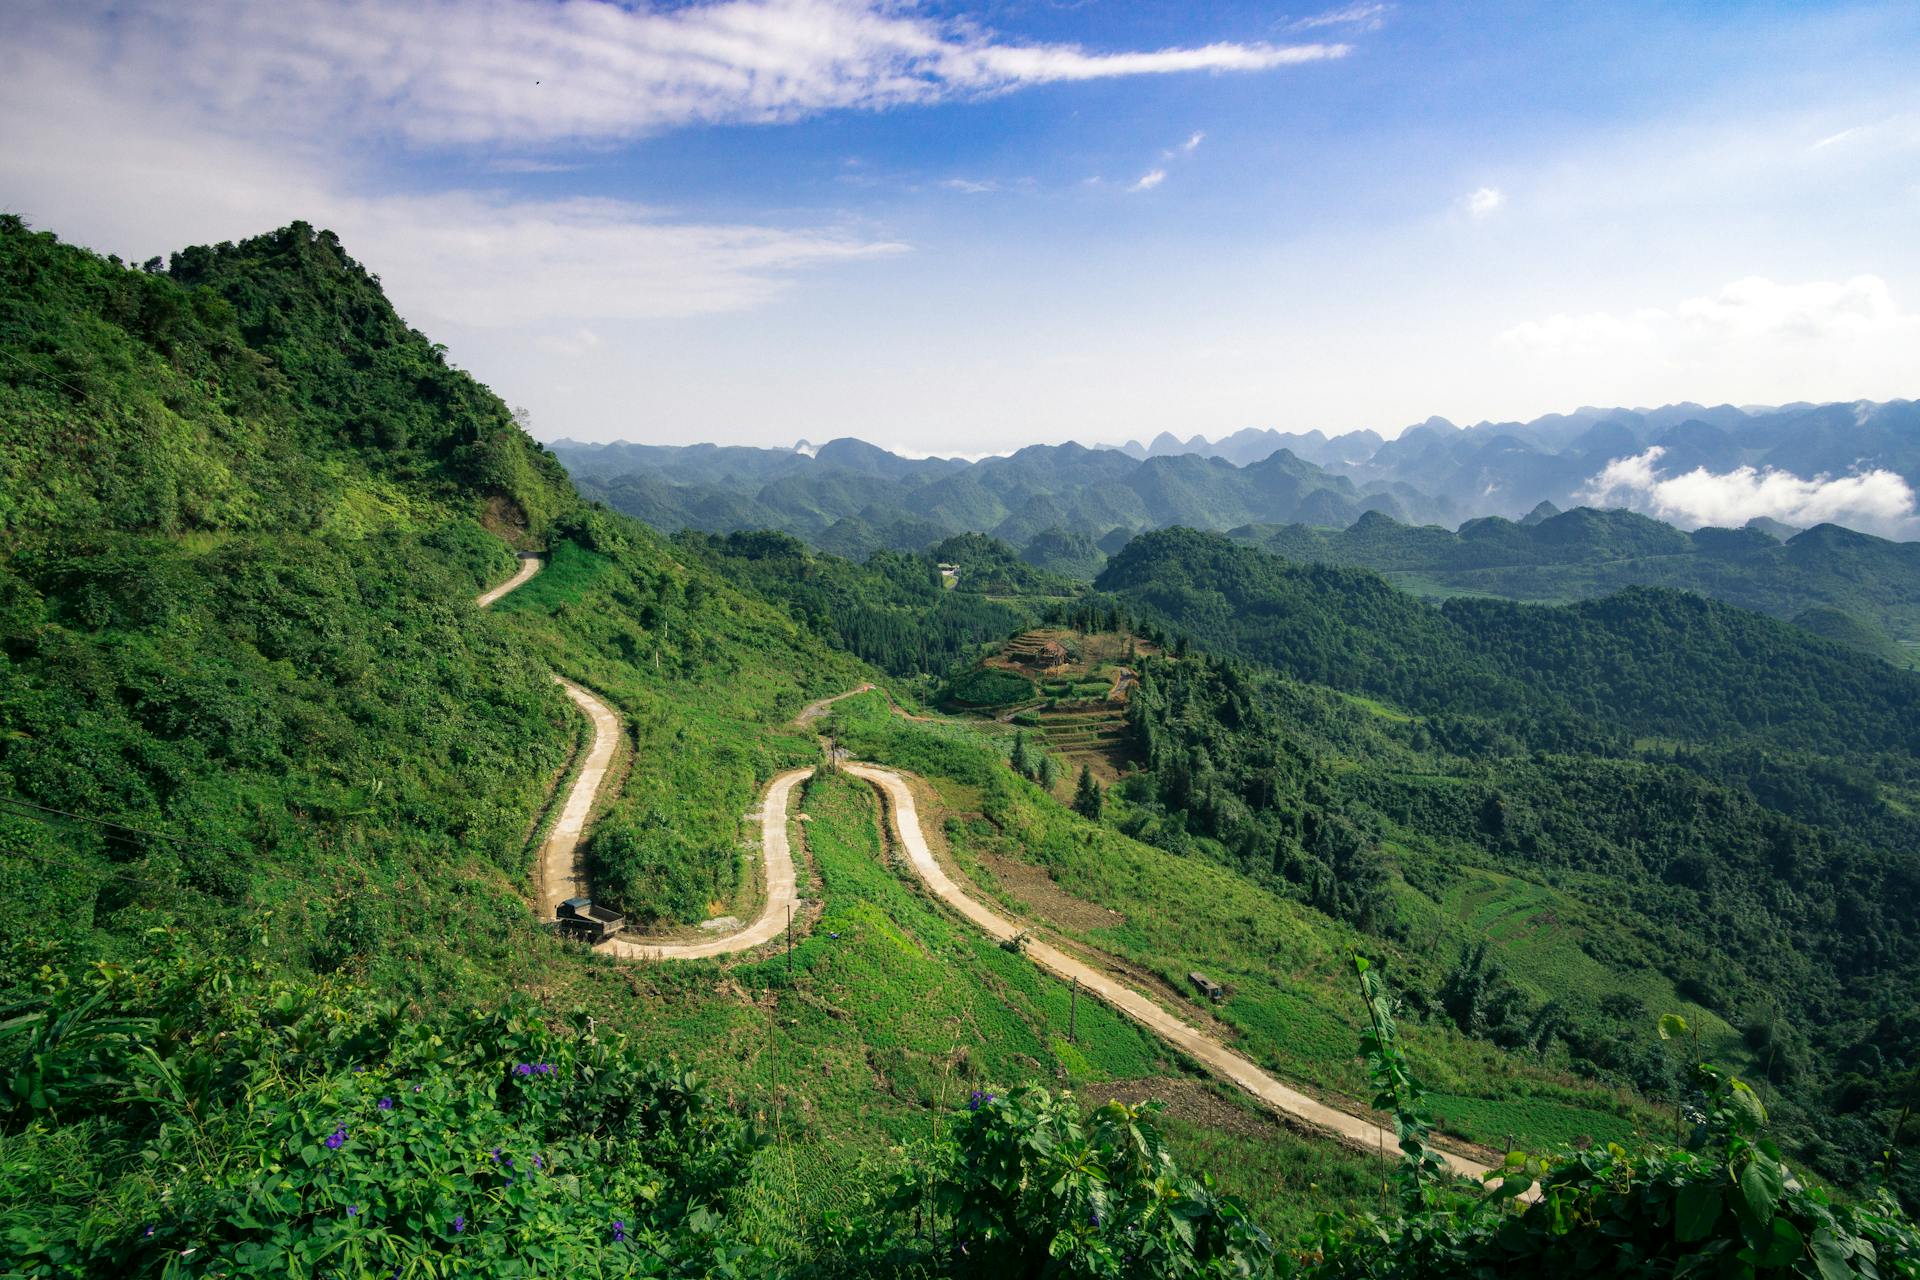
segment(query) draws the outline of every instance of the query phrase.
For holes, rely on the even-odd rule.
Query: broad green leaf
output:
[[[1760,1260],[1762,1265],[1768,1267],[1784,1267],[1800,1256],[1805,1246],[1805,1239],[1796,1225],[1787,1216],[1782,1215],[1773,1217],[1771,1228],[1772,1237]]]
[[[1722,1209],[1722,1191],[1718,1185],[1703,1183],[1690,1183],[1680,1188],[1676,1202],[1675,1227],[1676,1239],[1684,1243],[1702,1240],[1709,1237]]]
[[[1676,1014],[1666,1014],[1661,1017],[1658,1024],[1658,1035],[1663,1040],[1668,1040],[1684,1037],[1689,1031],[1688,1025],[1684,1018]]]
[[[1751,1220],[1757,1226],[1763,1227],[1772,1221],[1776,1205],[1784,1189],[1785,1173],[1781,1165],[1762,1157],[1751,1160],[1739,1176],[1739,1185],[1742,1197]]]
[[[1852,1280],[1854,1274],[1849,1264],[1850,1251],[1824,1226],[1815,1231],[1811,1243],[1811,1253],[1822,1280]]]

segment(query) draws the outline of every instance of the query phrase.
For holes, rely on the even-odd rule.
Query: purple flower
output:
[[[617,1243],[624,1242],[626,1234],[624,1220],[615,1220],[612,1225],[612,1238]]]
[[[415,1084],[412,1091],[416,1094],[420,1093],[422,1089],[422,1085]]]
[[[515,1069],[515,1074],[522,1076],[528,1076],[532,1074],[532,1069],[531,1064],[521,1063],[516,1065]]]
[[[514,1163],[513,1158],[509,1155],[501,1156],[501,1161],[506,1167],[511,1168]]]
[[[155,1227],[152,1225],[148,1225],[143,1232],[143,1238],[151,1238],[155,1233]]]
[[[349,1217],[354,1217],[358,1215],[360,1211],[358,1204],[348,1206],[346,1212]]]
[[[353,1069],[354,1073],[362,1073],[365,1071],[365,1067],[361,1065],[356,1065]]]
[[[972,1090],[968,1103],[969,1112],[977,1112],[983,1104],[986,1096],[981,1090]]]
[[[456,1234],[464,1232],[467,1222],[466,1217],[462,1214],[456,1216],[452,1223],[452,1228]]]
[[[391,1111],[394,1106],[394,1100],[390,1097],[383,1097],[378,1102],[379,1109],[383,1111]]]
[[[326,1138],[324,1145],[331,1150],[339,1150],[347,1140],[347,1130],[345,1124],[339,1124],[333,1133]]]
[[[496,1147],[491,1149],[491,1159],[497,1164],[501,1158],[501,1153],[499,1148]]]
[[[543,1168],[543,1163],[542,1158],[536,1154],[533,1158],[533,1164],[536,1169]]]

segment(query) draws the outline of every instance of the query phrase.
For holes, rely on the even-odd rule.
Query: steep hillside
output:
[[[9,1255],[49,1274],[288,1274],[340,1256],[354,1275],[433,1267],[471,1275],[588,1262],[609,1274],[737,1275],[858,1266],[859,1249],[820,1214],[889,1194],[889,1149],[936,1126],[929,1158],[957,1161],[954,1082],[1068,1084],[1182,1076],[1137,1035],[1086,1009],[1080,1026],[1100,1039],[1076,1050],[1048,1030],[1064,991],[915,900],[877,862],[871,796],[822,787],[808,876],[833,913],[802,924],[802,973],[751,955],[727,969],[617,970],[539,930],[527,903],[532,854],[585,727],[550,678],[560,672],[593,688],[620,716],[625,737],[588,844],[596,895],[627,907],[636,928],[673,928],[750,907],[761,890],[740,839],[767,777],[820,751],[789,719],[804,702],[878,676],[736,582],[726,559],[581,504],[500,403],[410,332],[331,237],[301,228],[181,257],[179,277],[132,270],[7,224],[0,371],[9,501],[0,565],[0,1228]],[[1230,1102],[1228,1128],[1196,1118],[1169,1127],[1182,1152],[1244,1148],[1272,1123]],[[485,613],[472,600],[514,567],[507,538],[539,545],[547,567]],[[1358,1192],[1357,1159],[1281,1137],[1337,1195]],[[912,1246],[891,1210],[871,1219],[880,1251]],[[1043,1101],[1026,1092],[990,1111],[1010,1123]],[[999,607],[923,578],[936,600]],[[924,597],[902,580],[903,633]],[[727,1100],[705,1091],[687,1068],[713,1074]],[[903,972],[901,940],[928,960]]]

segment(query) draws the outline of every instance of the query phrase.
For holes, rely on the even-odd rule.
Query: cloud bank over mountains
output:
[[[1668,449],[1656,445],[1636,455],[1615,459],[1595,476],[1582,497],[1598,507],[1624,506],[1689,529],[1704,526],[1737,527],[1759,517],[1801,527],[1830,522],[1896,539],[1920,538],[1920,515],[1913,486],[1893,470],[1875,469],[1847,475],[1802,477],[1778,468],[1745,466],[1717,474],[1702,466],[1678,474],[1662,475],[1658,466]]]

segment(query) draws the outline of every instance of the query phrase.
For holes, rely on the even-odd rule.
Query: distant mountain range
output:
[[[1285,448],[1305,461],[1346,474],[1357,481],[1398,480],[1458,502],[1472,514],[1520,515],[1542,499],[1563,504],[1582,490],[1607,463],[1657,447],[1663,449],[1662,470],[1677,473],[1703,468],[1718,474],[1743,466],[1778,469],[1806,478],[1881,469],[1899,473],[1911,484],[1920,485],[1920,401],[1859,401],[1767,407],[1706,406],[1689,402],[1648,409],[1586,407],[1525,422],[1483,422],[1464,428],[1438,416],[1410,426],[1388,441],[1372,430],[1335,435],[1245,429],[1210,444],[1202,435],[1182,442],[1165,432],[1146,446],[1131,441],[1119,450],[1138,459],[1189,453],[1244,464]]]
[[[781,529],[827,551],[861,560],[880,547],[916,551],[960,532],[987,532],[1017,547],[1026,547],[1042,534],[1073,535],[1114,551],[1136,532],[1173,525],[1219,530],[1254,522],[1295,522],[1344,528],[1368,510],[1418,522],[1458,523],[1461,511],[1394,480],[1358,482],[1280,450],[1246,465],[1190,453],[1138,459],[1116,450],[1069,444],[1035,446],[975,463],[948,459],[908,459],[857,440],[841,439],[809,451],[715,446],[583,445],[562,441],[552,447],[584,493],[668,531],[687,527],[718,534],[746,528]]]
[[[1447,525],[1490,514],[1517,519],[1538,506],[1619,505],[1691,526],[1780,517],[1802,527],[1826,521],[1899,539],[1920,536],[1912,495],[1920,485],[1920,402],[1903,400],[1753,407],[1683,403],[1654,409],[1586,408],[1532,420],[1461,427],[1436,416],[1387,439],[1369,430],[1336,435],[1246,429],[1212,443],[1200,435],[1181,441],[1170,433],[1118,448],[1040,445],[981,461],[907,458],[852,438],[786,449],[555,442],[554,450],[589,493],[661,527],[725,532],[744,527],[781,528],[830,551],[858,555],[882,546],[916,550],[956,532],[988,532],[1020,547],[1051,528],[1096,540],[1173,524],[1221,530],[1245,523],[1303,523],[1342,529],[1369,510],[1411,523]],[[1794,478],[1762,491],[1768,471]]]

